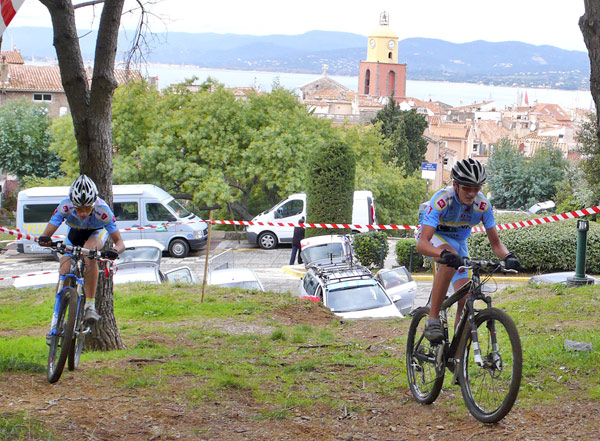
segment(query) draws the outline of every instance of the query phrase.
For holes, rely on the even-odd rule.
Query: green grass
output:
[[[201,304],[198,287],[186,287],[132,285],[126,287],[118,286],[115,295],[115,313],[127,350],[84,353],[82,364],[96,362],[92,381],[97,381],[109,374],[116,388],[151,390],[156,397],[172,395],[172,381],[185,382],[186,388],[177,388],[177,398],[193,408],[205,402],[226,401],[242,395],[259,406],[261,418],[275,419],[288,418],[297,409],[307,412],[320,405],[340,409],[349,404],[344,397],[359,391],[373,398],[406,399],[407,384],[404,351],[409,320],[373,322],[374,334],[387,332],[392,337],[385,340],[369,338],[371,332],[353,332],[358,323],[333,320],[308,321],[321,305],[309,304],[289,295],[211,289]],[[555,402],[557,396],[567,399],[600,400],[600,350],[600,289],[595,287],[568,288],[519,286],[494,294],[494,304],[507,311],[517,323],[523,346],[524,363],[519,405],[526,408]],[[52,305],[52,291],[19,291],[8,289],[0,291],[0,330],[0,372],[25,372],[43,376],[47,354],[44,339]],[[449,384],[452,375],[448,374],[445,389],[452,391],[442,404],[463,414],[465,408],[458,388]],[[572,352],[564,349],[564,339],[593,343],[592,352]],[[278,308],[284,308],[287,316],[295,316],[300,324],[290,326],[276,321]],[[356,411],[368,408],[368,399],[351,404]]]
[[[0,415],[0,441],[27,441],[31,440],[42,441],[56,441],[61,438],[54,437],[50,431],[46,429],[44,423],[34,419],[22,412],[15,413],[6,413]]]
[[[0,249],[1,249],[5,248],[8,242],[2,242],[5,241],[11,241],[15,240],[15,236],[5,233],[0,233]]]

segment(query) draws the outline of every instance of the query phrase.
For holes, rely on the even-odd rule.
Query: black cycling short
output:
[[[72,245],[84,247],[83,246],[93,233],[100,229],[83,229],[71,228],[68,234],[68,238]]]

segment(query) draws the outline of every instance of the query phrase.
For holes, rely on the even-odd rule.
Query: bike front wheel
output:
[[[73,342],[73,336],[77,313],[77,292],[72,288],[66,288],[62,295],[56,327],[56,335],[52,336],[51,341],[47,365],[47,379],[50,383],[54,383],[58,381],[62,373],[70,350]]]
[[[67,366],[70,371],[74,370],[78,368],[81,355],[83,351],[84,343],[86,334],[89,332],[89,327],[84,322],[85,297],[81,295],[81,300],[78,307],[78,313],[75,332],[73,338],[73,343],[69,352]]]
[[[503,311],[496,308],[488,308],[476,314],[475,319],[482,362],[480,366],[475,359],[475,348],[469,335],[462,344],[461,351],[459,377],[463,398],[470,413],[478,420],[485,423],[491,423],[499,421],[506,416],[511,409],[517,397],[520,385],[522,372],[522,352],[520,340],[516,326],[510,316]]]
[[[445,361],[443,357],[443,344],[432,345],[424,336],[425,325],[429,314],[429,308],[423,307],[414,311],[407,337],[406,361],[408,380],[410,389],[414,397],[419,403],[426,404],[430,404],[434,402],[441,392],[445,371]]]

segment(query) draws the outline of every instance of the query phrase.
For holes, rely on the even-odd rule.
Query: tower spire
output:
[[[389,24],[389,14],[385,11],[383,11],[380,15],[380,25],[383,25],[388,26]]]

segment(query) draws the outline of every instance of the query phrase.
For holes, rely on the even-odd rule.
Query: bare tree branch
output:
[[[104,0],[91,0],[86,2],[85,2],[74,5],[73,6],[74,9],[78,9],[78,8],[90,6],[102,3],[104,3]]]

